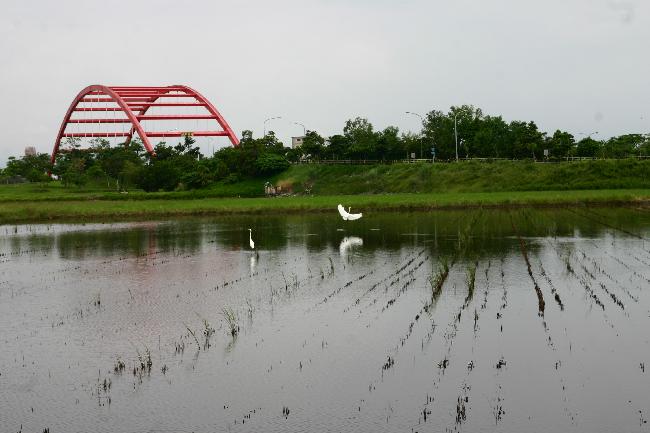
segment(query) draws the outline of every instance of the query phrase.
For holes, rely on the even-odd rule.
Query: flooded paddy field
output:
[[[370,214],[355,222],[342,222],[337,215],[222,217],[138,223],[0,226],[0,432],[247,432],[443,432],[520,431],[571,432],[649,431],[650,405],[650,211],[641,209],[578,209],[492,210]],[[248,227],[251,231],[257,252],[250,251]]]

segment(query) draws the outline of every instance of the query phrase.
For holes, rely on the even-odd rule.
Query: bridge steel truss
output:
[[[163,137],[179,137],[187,135],[199,137],[228,137],[233,146],[239,146],[239,140],[225,119],[211,102],[196,90],[184,85],[158,86],[115,86],[91,85],[80,91],[74,99],[66,113],[59,130],[51,156],[51,163],[54,164],[57,155],[60,151],[61,143],[64,138],[125,137],[125,145],[129,144],[135,133],[139,136],[146,150],[154,157],[155,152],[150,138]],[[193,130],[185,131],[171,130],[145,131],[142,121],[169,121],[171,120],[183,121],[190,120],[197,120],[215,121],[220,128],[209,130]],[[173,107],[185,109],[189,107],[203,107],[206,114],[146,114],[151,107]],[[100,132],[100,124],[130,124],[127,132],[109,131]],[[93,125],[94,132],[67,132],[67,127],[76,124]],[[72,115],[77,112],[86,112],[93,113],[90,118],[78,118]],[[109,112],[122,112],[126,117],[107,118]],[[87,106],[93,103],[104,103],[106,106]]]

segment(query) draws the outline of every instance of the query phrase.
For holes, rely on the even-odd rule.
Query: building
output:
[[[302,146],[305,136],[295,136],[297,137],[292,137],[292,148],[296,148]]]
[[[24,155],[27,156],[36,156],[36,150],[34,146],[26,146],[24,151]]]

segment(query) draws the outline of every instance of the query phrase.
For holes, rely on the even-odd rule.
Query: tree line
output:
[[[513,121],[508,123],[500,116],[484,115],[481,109],[468,105],[458,107],[452,107],[448,113],[435,110],[428,113],[423,119],[421,133],[400,133],[397,127],[391,126],[377,132],[367,119],[359,117],[347,121],[341,134],[331,136],[326,140],[315,132],[309,131],[304,138],[300,157],[310,159],[353,159],[392,160],[409,159],[413,154],[417,158],[431,159],[434,153],[437,161],[455,161],[457,153],[459,158],[502,158],[507,159],[560,160],[571,157],[623,158],[637,156],[650,156],[650,134],[628,134],[600,141],[588,135],[577,140],[575,136],[565,131],[558,130],[551,134],[539,130],[535,122]]]
[[[62,144],[60,153],[52,166],[49,154],[39,154],[20,158],[10,157],[5,168],[0,174],[0,179],[20,177],[32,182],[49,181],[48,171],[66,186],[83,186],[88,184],[121,190],[137,187],[148,192],[203,188],[215,182],[234,183],[246,178],[271,176],[288,168],[290,164],[286,157],[287,150],[272,132],[265,137],[254,139],[250,131],[244,131],[240,146],[222,148],[209,158],[202,154],[193,137],[186,135],[174,146],[162,141],[155,146],[155,158],[146,152],[140,140],[134,139],[130,143],[112,147],[107,140],[100,138],[91,139],[89,149],[82,149],[79,138],[67,138]]]
[[[559,160],[574,156],[583,157],[620,158],[642,156],[650,156],[650,134],[628,134],[601,141],[587,135],[578,141],[571,133],[558,130],[551,134],[540,131],[534,122],[512,121],[508,123],[500,116],[484,115],[480,108],[464,105],[452,108],[446,113],[434,110],[424,116],[420,133],[401,133],[397,127],[391,126],[377,131],[366,118],[357,117],[346,122],[341,133],[326,138],[314,131],[307,131],[300,147],[288,148],[270,131],[265,137],[254,138],[251,131],[243,131],[239,148],[225,147],[210,156],[203,155],[191,135],[184,136],[176,145],[160,142],[155,147],[156,157],[151,157],[137,138],[127,145],[111,146],[107,140],[99,138],[91,140],[89,149],[81,149],[80,139],[68,138],[61,144],[63,150],[52,167],[48,154],[38,154],[20,158],[10,157],[4,169],[0,170],[0,181],[20,177],[32,182],[50,181],[49,171],[67,186],[81,186],[89,184],[120,190],[136,187],[148,191],[165,191],[204,188],[216,182],[232,183],[251,178],[266,178],[284,170],[293,162],[343,159],[389,161],[408,159],[413,155],[417,158],[431,158],[434,152],[437,161],[455,161],[457,151],[460,158]]]

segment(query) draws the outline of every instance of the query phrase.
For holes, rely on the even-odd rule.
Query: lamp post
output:
[[[283,118],[280,116],[276,116],[274,117],[270,117],[264,120],[264,127],[263,132],[264,130],[263,137],[266,137],[266,126],[267,122],[271,121],[272,120],[279,119]]]
[[[303,136],[306,135],[306,130],[305,125],[299,122],[294,122],[292,123],[300,126],[302,126],[303,130]]]
[[[458,151],[458,143],[457,124],[457,116],[455,112],[454,115],[454,126],[455,144],[456,162],[460,161],[459,160]]]
[[[420,114],[413,112],[406,111],[405,113],[419,117],[422,123],[423,125],[424,123],[423,115],[422,117]],[[422,141],[420,138],[420,159],[422,159]]]

